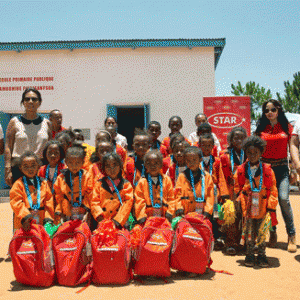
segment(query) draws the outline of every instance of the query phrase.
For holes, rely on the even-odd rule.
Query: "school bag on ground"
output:
[[[207,267],[209,267],[211,263],[211,253],[213,246],[213,235],[211,222],[202,215],[194,212],[188,214],[178,222],[175,234],[170,260],[171,268],[182,271],[200,274],[205,273]]]
[[[134,273],[137,275],[147,276],[168,277],[172,274],[170,272],[169,257],[174,233],[169,222],[166,218],[160,217],[149,217],[145,223],[144,227],[141,230],[140,237],[140,241],[138,246],[134,252]]]
[[[65,286],[75,286],[87,282],[90,278],[92,271],[91,250],[89,241],[91,234],[90,230],[86,222],[83,222],[78,219],[66,222],[60,226],[53,238],[52,242],[55,261],[55,266],[58,283]]]
[[[130,264],[131,249],[130,248],[130,236],[128,230],[118,230],[112,220],[103,220],[95,231],[91,237],[91,244],[93,256],[93,270],[92,281],[97,284],[124,284],[128,283],[131,277],[130,274],[131,269]]]
[[[27,285],[45,287],[50,286],[54,283],[55,275],[54,263],[52,254],[51,239],[43,227],[43,226],[32,223],[29,231],[24,231],[22,228],[16,231],[9,245],[9,251],[11,256],[14,272],[17,282]]]

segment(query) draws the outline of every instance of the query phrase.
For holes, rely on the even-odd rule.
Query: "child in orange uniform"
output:
[[[247,156],[249,161],[242,164],[238,169],[235,175],[235,189],[238,194],[238,199],[241,203],[242,210],[246,227],[245,233],[247,250],[246,251],[245,265],[252,268],[255,264],[254,248],[257,241],[258,243],[258,249],[257,264],[261,267],[268,267],[269,264],[265,254],[266,245],[264,240],[260,241],[259,230],[268,212],[274,212],[278,203],[278,192],[276,186],[276,180],[275,175],[270,165],[261,162],[261,155],[263,154],[266,143],[260,138],[256,136],[252,136],[245,139],[243,148]],[[250,239],[247,237],[250,233]]]
[[[54,185],[55,196],[57,204],[55,211],[56,215],[60,216],[62,221],[67,221],[71,219],[75,219],[88,220],[88,212],[90,212],[90,199],[93,186],[92,178],[87,171],[82,169],[84,163],[85,153],[84,147],[75,144],[67,150],[65,160],[68,169],[62,170],[61,174],[58,177]]]
[[[158,139],[158,138],[161,134],[161,126],[159,122],[155,121],[151,121],[148,126],[148,134],[150,135],[151,141],[151,149],[153,150],[157,149],[162,153],[164,158],[168,156],[167,148],[163,145],[161,143]]]
[[[184,154],[185,161],[187,168],[184,172],[180,174],[176,183],[175,190],[175,196],[180,204],[177,209],[177,214],[186,214],[190,212],[197,212],[202,214],[211,220],[212,219],[214,200],[214,186],[212,178],[208,172],[204,171],[199,167],[202,160],[203,155],[201,150],[194,146],[190,146],[185,149]]]
[[[161,174],[163,159],[162,154],[157,150],[151,150],[145,155],[144,160],[146,171],[145,176],[139,180],[134,193],[135,197],[135,216],[138,224],[144,223],[149,216],[165,217],[171,222],[173,217],[175,214],[175,204],[173,188],[171,180],[168,176]]]
[[[242,148],[243,142],[247,136],[246,130],[242,127],[234,127],[228,135],[227,138],[228,142],[228,146],[227,150],[220,154],[220,158],[223,172],[227,185],[230,198],[234,202],[236,210],[236,218],[234,223],[227,228],[226,233],[226,253],[229,255],[235,255],[237,250],[239,248],[242,230],[241,229],[241,222],[242,216],[240,210],[240,203],[236,201],[236,196],[234,193],[234,175],[238,166],[242,164],[246,161],[246,156]]]
[[[123,164],[125,164],[127,159],[127,151],[125,148],[118,144],[116,142],[112,137],[111,133],[109,131],[105,130],[101,130],[96,134],[95,141],[95,145],[96,145],[101,141],[107,141],[113,144],[113,151],[117,153],[121,158],[123,162]]]
[[[200,148],[199,143],[199,139],[201,135],[206,134],[212,134],[212,129],[210,125],[211,124],[206,123],[201,123],[197,129],[198,142],[194,143],[193,145],[199,148]],[[211,153],[214,157],[218,157],[219,155],[219,151],[216,145],[214,145]]]
[[[10,204],[14,213],[14,231],[22,227],[27,232],[30,228],[31,220],[35,220],[37,224],[42,225],[47,222],[53,223],[54,215],[53,195],[47,181],[37,175],[40,164],[39,160],[33,152],[27,151],[20,157],[19,168],[23,175],[23,176],[14,183],[10,191]]]
[[[122,174],[123,164],[119,155],[115,153],[108,153],[104,155],[102,162],[103,164],[104,176],[96,182],[91,203],[91,211],[94,218],[98,223],[105,219],[112,219],[118,228],[124,227],[129,217],[133,204],[133,188],[129,181],[123,178]]]
[[[175,140],[172,144],[172,140],[171,142],[171,146],[173,154],[171,156],[170,154],[171,160],[167,170],[166,175],[170,176],[170,177],[172,181],[173,187],[175,187],[179,174],[184,172],[187,168],[185,163],[184,156],[184,151],[187,147],[191,146],[184,140]]]
[[[145,173],[144,161],[144,157],[146,153],[150,148],[150,137],[148,133],[142,130],[136,128],[135,133],[133,140],[133,144],[134,156],[132,157],[128,157],[126,164],[125,170],[126,174],[126,179],[132,184],[133,188],[135,188],[139,180]]]
[[[96,146],[96,147],[95,155],[92,156],[92,161],[91,159],[92,164],[89,169],[89,172],[92,178],[93,183],[104,176],[103,174],[102,161],[102,160],[105,154],[114,152],[113,151],[113,146],[111,142],[107,141],[100,141]]]
[[[229,199],[229,194],[224,176],[222,169],[221,163],[219,158],[215,157],[211,154],[214,147],[214,139],[212,134],[204,134],[200,135],[198,144],[203,153],[203,157],[201,165],[203,170],[207,171],[212,177],[214,185],[214,216],[212,224],[213,228],[214,237],[216,241],[215,248],[220,249],[225,245],[221,237],[222,235],[220,231],[220,227],[217,222],[218,216],[218,203],[224,204],[225,199]]]
[[[172,116],[169,120],[169,122],[168,127],[169,127],[171,131],[168,137],[165,137],[163,141],[162,140],[162,145],[164,145],[167,149],[168,154],[172,154],[172,150],[170,144],[170,140],[172,135],[176,133],[179,133],[183,126],[182,119],[178,116]],[[189,140],[185,138],[186,141],[190,144],[191,144]]]

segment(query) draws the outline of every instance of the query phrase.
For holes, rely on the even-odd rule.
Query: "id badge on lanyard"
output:
[[[218,218],[218,193],[217,187],[218,186],[214,185],[214,201],[213,212],[213,216],[214,218]]]
[[[204,202],[196,202],[196,207],[195,211],[200,214],[204,213],[203,212],[204,204]]]
[[[162,208],[153,208],[153,216],[157,217],[161,217],[162,216],[161,209]]]
[[[80,214],[80,207],[72,207],[71,214],[71,218],[74,219],[81,219],[83,218],[83,214]]]
[[[259,214],[259,192],[253,192],[252,190],[251,209],[251,213],[252,217],[257,217]]]
[[[39,224],[40,222],[39,210],[34,210],[36,209],[32,210],[31,209],[31,213],[33,217],[33,218],[36,222],[36,224]]]

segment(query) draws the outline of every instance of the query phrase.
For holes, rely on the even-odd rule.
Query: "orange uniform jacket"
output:
[[[136,218],[138,223],[142,223],[146,221],[147,217],[152,216],[154,212],[154,208],[152,206],[149,189],[149,185],[147,179],[144,177],[140,179],[140,180],[135,190],[134,194],[135,198],[135,202],[134,209]],[[161,175],[162,177],[163,191],[163,195],[161,211],[162,215],[170,219],[175,215],[175,207],[176,207],[173,188],[171,180],[167,175]],[[155,185],[152,181],[153,193],[153,200],[154,204],[161,204],[160,193],[160,186],[159,181]]]
[[[220,155],[221,164],[223,173],[226,181],[229,194],[231,200],[235,200],[234,197],[234,175],[232,172],[231,165],[231,160],[230,153],[227,149],[226,151],[222,151]],[[240,164],[234,152],[233,159],[234,173],[239,165]],[[242,162],[245,162],[246,158],[244,155],[244,161]]]
[[[30,205],[28,201],[24,183],[23,180],[23,176],[15,182],[10,191],[10,204],[14,212],[14,229],[18,229],[22,227],[22,225],[27,219],[32,217]],[[40,177],[41,189],[41,200],[39,212],[40,223],[42,226],[44,222],[48,221],[52,222],[54,218],[54,213],[53,196],[47,181]],[[36,189],[28,178],[27,181],[33,204],[37,204],[37,194]]]
[[[143,165],[144,164],[140,162],[136,164],[135,161],[136,160],[132,157],[128,157],[126,164],[125,171],[126,178],[132,185],[134,189],[142,175]],[[134,178],[134,173],[136,169],[136,175]]]
[[[122,205],[120,202],[118,196],[116,192],[112,192],[107,182],[107,177],[103,177],[96,182],[93,193],[91,204],[91,210],[92,214],[95,219],[101,215],[106,219],[112,219],[118,225],[124,226],[127,221],[131,211],[133,204],[133,189],[131,184],[126,180],[122,177],[120,182],[117,187],[119,191],[122,201]]]
[[[219,158],[212,155],[211,156],[210,160],[211,158],[213,161],[212,170],[212,174],[211,174],[213,181],[213,183],[217,186],[218,192],[218,198],[220,202],[220,198],[222,199],[229,198],[229,194],[226,181],[225,180],[224,174],[223,174],[221,162]],[[209,173],[210,173],[210,169],[209,171],[210,166],[208,162],[208,166],[204,164],[205,170],[206,171]]]
[[[82,168],[86,170],[87,171],[88,171],[91,164],[90,159],[91,155],[95,152],[95,147],[89,145],[85,143],[82,143],[82,146],[85,147],[86,156],[85,157],[84,164]]]
[[[71,218],[72,210],[72,198],[70,178],[70,171],[66,168],[58,177],[54,185],[55,196],[57,205],[55,209],[55,215],[64,215]],[[93,184],[92,179],[89,173],[84,170],[80,170],[83,171],[81,184],[81,188],[82,202],[79,213],[84,214],[90,210],[90,200],[92,192]],[[77,175],[73,181],[73,198],[74,203],[79,203],[79,176]]]
[[[194,212],[196,209],[196,203],[191,183],[189,169],[179,174],[178,179],[176,183],[175,190],[175,198],[177,198],[177,203],[180,203],[178,207],[176,207],[177,211],[181,211],[182,213],[186,214],[190,212]],[[214,199],[214,184],[212,178],[207,171],[205,174],[205,180],[204,178],[205,186],[205,191],[204,196],[205,200],[204,205],[204,214],[212,215],[213,211]],[[197,197],[201,197],[202,193],[202,178],[198,174],[194,179],[195,189]],[[202,177],[202,172],[199,168],[199,173]]]
[[[127,159],[127,151],[121,146],[117,144],[115,145],[116,149],[115,147],[115,152],[120,156],[124,164],[126,163]]]
[[[262,188],[259,194],[259,213],[257,217],[252,217],[250,218],[261,219],[266,215],[267,208],[271,211],[275,211],[278,203],[278,191],[276,185],[276,179],[273,169],[270,170],[271,175],[269,179],[272,181],[271,187],[269,189],[269,197],[268,195],[267,188],[265,184],[265,177],[263,180]],[[251,197],[249,197],[251,194],[251,188],[249,179],[248,174],[247,164],[242,166],[238,167],[239,168],[245,167],[245,183],[243,187],[240,187],[239,183],[238,172],[235,173],[234,178],[235,183],[234,188],[236,194],[239,194],[237,201],[240,201],[244,218],[246,215],[250,217],[251,203]],[[255,179],[255,187],[258,189],[261,175],[259,168],[255,174],[254,181]]]
[[[161,153],[163,155],[163,159],[164,158],[168,156],[168,151],[166,146],[162,145],[162,143],[161,142],[157,140],[156,143],[156,145],[152,146],[151,149],[152,150],[158,149]],[[159,145],[159,149],[158,147]]]
[[[92,182],[94,183],[104,176],[104,175],[101,171],[101,166],[100,162],[96,162],[98,163],[94,163],[90,166],[89,171],[88,171],[91,177]]]

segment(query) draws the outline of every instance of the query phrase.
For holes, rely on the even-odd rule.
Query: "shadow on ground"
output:
[[[271,268],[276,268],[280,267],[280,263],[279,259],[275,257],[271,257],[267,256],[268,261],[270,266],[268,267]],[[247,267],[245,266],[244,262],[244,258],[243,260],[239,260],[235,261],[240,265],[238,266],[242,266],[248,268],[249,268],[251,267]],[[256,269],[260,269],[262,268],[256,265],[255,266],[251,268]]]

